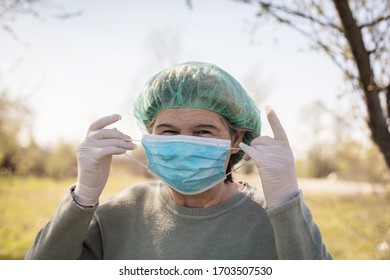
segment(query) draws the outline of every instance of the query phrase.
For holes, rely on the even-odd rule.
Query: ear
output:
[[[236,135],[233,137],[232,142],[232,148],[236,148],[238,150],[233,150],[232,149],[231,154],[235,154],[239,152],[240,148],[239,145],[242,141],[245,133],[245,131],[237,131]]]

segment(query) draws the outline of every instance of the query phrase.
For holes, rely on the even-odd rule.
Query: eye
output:
[[[201,131],[197,131],[196,134],[201,135],[211,135],[212,133],[210,131],[206,130],[199,130]]]
[[[173,130],[165,130],[160,134],[163,135],[174,135],[178,134],[178,132]]]

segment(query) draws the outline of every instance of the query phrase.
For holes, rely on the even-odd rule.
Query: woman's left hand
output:
[[[253,159],[258,169],[261,179],[264,195],[269,208],[273,208],[279,206],[296,195],[299,191],[295,170],[295,160],[286,134],[277,116],[271,107],[266,106],[266,111],[268,120],[274,135],[274,138],[267,136],[259,136],[252,141],[249,146],[243,143],[240,144],[241,149],[252,159]]]

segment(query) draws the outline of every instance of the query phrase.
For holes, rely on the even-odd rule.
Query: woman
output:
[[[261,124],[259,112],[251,98],[234,78],[223,70],[214,65],[198,62],[187,62],[167,69],[153,76],[146,84],[134,107],[136,118],[149,133],[144,136],[142,141],[148,161],[148,170],[162,181],[142,184],[125,189],[103,204],[98,206],[99,197],[107,181],[112,155],[121,154],[136,147],[128,136],[115,129],[104,128],[120,119],[118,115],[104,117],[91,125],[85,140],[78,149],[78,176],[76,185],[71,187],[55,214],[39,234],[26,256],[27,259],[266,259],[331,259],[323,243],[318,227],[314,224],[309,210],[305,205],[295,177],[294,159],[285,133],[273,109],[267,108],[267,116],[275,138],[260,135]],[[232,167],[242,159],[244,153],[257,164],[262,183],[263,193],[246,183],[234,181],[231,173]]]

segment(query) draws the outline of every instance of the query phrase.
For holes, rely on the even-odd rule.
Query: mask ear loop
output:
[[[244,166],[250,163],[252,163],[252,159],[249,160],[237,167],[232,167],[232,171],[226,174],[226,176],[231,175],[229,174],[235,173]]]
[[[145,164],[138,160],[134,157],[130,154],[132,153],[124,153],[124,155],[131,159],[135,161],[148,170],[150,169],[145,165]],[[137,140],[133,139],[133,140],[130,141],[132,142],[141,142],[141,140]]]
[[[254,160],[250,159],[248,160],[244,163],[237,167],[232,167],[230,172],[225,175],[227,176],[233,173],[237,173],[237,170],[241,169],[244,166],[250,163],[253,163],[251,162]],[[237,148],[230,148],[231,150],[235,150],[238,151],[242,149]]]

